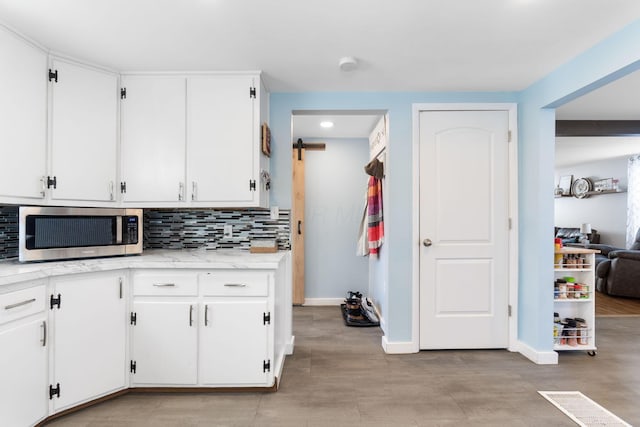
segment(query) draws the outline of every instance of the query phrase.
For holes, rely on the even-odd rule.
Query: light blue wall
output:
[[[640,19],[564,65],[520,93],[300,93],[296,94],[276,93],[271,95],[271,119],[274,150],[272,166],[274,184],[273,203],[285,207],[291,206],[291,139],[290,130],[291,111],[297,109],[388,109],[390,122],[388,167],[388,197],[386,203],[388,270],[387,310],[383,314],[387,321],[387,339],[391,342],[411,341],[412,276],[412,192],[412,124],[411,107],[413,103],[460,102],[518,102],[519,134],[519,273],[518,338],[537,351],[551,351],[552,339],[549,326],[553,312],[552,281],[553,247],[551,237],[553,233],[555,108],[588,92],[640,68]]]
[[[413,186],[412,153],[412,103],[493,102],[515,102],[517,95],[509,93],[366,93],[347,92],[343,93],[271,93],[270,114],[272,141],[271,169],[273,188],[271,204],[286,208],[291,207],[291,116],[292,110],[389,110],[389,141],[386,166],[388,192],[385,197],[385,249],[387,272],[387,290],[386,301],[382,301],[387,340],[391,342],[409,342],[412,337],[412,245],[413,241],[412,218],[412,190]]]
[[[305,298],[345,298],[348,291],[358,291],[367,296],[369,278],[369,259],[356,254],[359,227],[361,222],[368,177],[363,169],[369,158],[369,142],[367,138],[334,139],[325,137],[326,149],[323,151],[306,151],[305,157]],[[304,142],[315,142],[312,138]]]
[[[519,285],[519,340],[539,351],[552,350],[552,338],[548,327],[553,311],[553,299],[552,292],[553,272],[551,268],[553,257],[553,247],[548,237],[553,235],[555,110],[559,106],[640,68],[640,19],[557,69],[519,94],[519,204],[520,226],[519,232],[520,246]]]

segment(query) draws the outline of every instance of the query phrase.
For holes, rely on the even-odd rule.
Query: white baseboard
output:
[[[295,336],[291,336],[291,341],[285,344],[285,348],[284,350],[286,355],[292,355],[294,351],[295,343]]]
[[[527,358],[533,362],[537,364],[543,365],[550,364],[558,364],[558,353],[554,351],[546,351],[542,352],[534,349],[528,345],[518,340],[518,343],[515,349],[517,351]]]
[[[383,336],[381,342],[382,347],[386,354],[408,354],[415,353],[419,352],[419,347],[417,343],[411,342],[389,342],[385,336]]]
[[[305,298],[304,306],[338,306],[344,302],[344,298]]]

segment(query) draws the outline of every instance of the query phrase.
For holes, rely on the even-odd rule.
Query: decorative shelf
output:
[[[603,190],[599,191],[590,191],[586,193],[585,194],[585,198],[594,195],[615,194],[622,193],[626,193],[626,190]],[[554,198],[575,197],[572,195],[566,195],[562,194],[564,195],[555,195]]]
[[[611,194],[622,193],[626,193],[626,190],[602,190],[600,191],[590,191],[586,193],[587,196],[605,194]]]

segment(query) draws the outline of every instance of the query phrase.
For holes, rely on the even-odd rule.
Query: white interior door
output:
[[[508,151],[509,111],[423,111],[420,115],[420,349],[490,348],[507,348],[509,339],[508,328],[508,214],[509,175]]]

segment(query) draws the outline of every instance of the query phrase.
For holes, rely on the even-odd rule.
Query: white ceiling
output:
[[[299,111],[294,113],[292,117],[293,139],[295,141],[299,138],[305,139],[314,138],[367,138],[385,112],[372,111],[370,112],[363,111],[359,112],[337,111]],[[335,125],[331,128],[324,128],[319,125],[324,121],[330,121]]]
[[[592,162],[610,158],[625,157],[629,157],[635,154],[640,154],[640,137],[556,137],[555,163],[555,167],[560,169],[584,163]]]
[[[562,120],[640,120],[640,103],[639,99],[640,89],[640,72],[636,72],[619,79],[581,97],[561,107],[556,110],[556,118]]]
[[[511,91],[523,89],[584,50],[640,17],[640,0],[626,0],[315,0],[0,0],[0,21],[53,51],[120,71],[157,71],[262,70],[267,88],[272,92],[343,91]],[[638,104],[632,96],[640,91],[639,73],[558,109],[559,119],[638,119]],[[367,135],[377,115],[345,117],[339,114],[331,134],[317,129],[316,116],[295,118],[294,132],[303,137],[361,137]],[[338,62],[342,56],[354,56],[360,62],[357,70],[349,72],[339,71]]]
[[[640,120],[640,102],[638,97],[640,93],[640,72],[635,72],[581,97],[561,107],[556,110],[556,118],[560,120]],[[640,137],[563,137],[556,138],[555,165],[558,169],[579,164],[617,157],[629,157],[640,152]]]
[[[626,0],[303,0],[0,0],[0,20],[53,50],[121,71],[242,70],[264,70],[267,88],[273,92],[331,91],[504,91],[521,90],[573,57],[640,16],[640,0]],[[337,66],[340,56],[355,56],[361,64],[356,71],[341,72]]]

